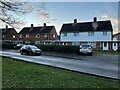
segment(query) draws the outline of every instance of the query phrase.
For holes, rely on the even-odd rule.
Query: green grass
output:
[[[73,72],[61,69],[51,67],[47,66],[40,65],[29,63],[28,63],[14,59],[3,57],[2,62],[3,75],[2,80],[3,78],[2,82],[3,88],[12,88],[10,87],[17,88],[118,88],[118,81],[116,80],[107,79],[98,77],[92,76],[87,75],[78,73],[77,72]]]
[[[93,53],[96,54],[100,54],[113,55],[120,55],[120,52],[116,51],[100,51],[94,50]]]

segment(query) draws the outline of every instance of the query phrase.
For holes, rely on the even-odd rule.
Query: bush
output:
[[[9,43],[2,43],[2,49],[15,49],[15,45],[17,44]]]
[[[77,53],[78,51],[78,46],[71,46],[57,45],[35,45],[43,51],[49,52],[53,52],[66,53]]]

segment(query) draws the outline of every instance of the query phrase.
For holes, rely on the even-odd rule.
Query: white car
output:
[[[92,55],[93,51],[93,49],[91,45],[89,44],[81,44],[79,48],[79,53],[85,54]]]

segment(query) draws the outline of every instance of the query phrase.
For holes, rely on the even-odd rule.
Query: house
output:
[[[49,43],[50,44],[55,41],[58,40],[58,36],[56,30],[54,26],[46,26],[46,23],[44,23],[44,25],[40,27],[34,27],[32,23],[31,26],[32,27],[24,27],[19,33],[19,42],[30,44],[48,44]]]
[[[120,41],[120,32],[118,33],[113,35],[113,40],[116,41]]]
[[[0,29],[2,33],[2,37],[1,38],[3,42],[15,42],[13,43],[17,42],[18,36],[18,34],[14,28],[8,28],[7,24],[6,27],[7,28],[2,28]]]
[[[96,17],[94,17],[92,22],[77,22],[77,19],[74,20],[74,23],[69,23],[63,24],[61,29],[60,32],[60,41],[67,45],[79,45],[83,43],[88,43],[92,44],[95,49],[103,50],[107,50],[112,48],[111,42],[112,40],[113,35],[112,37],[113,30],[112,25],[110,20],[100,21],[98,21]]]
[[[60,41],[65,42],[69,42],[67,41],[74,42],[89,41],[111,41],[112,39],[112,30],[113,32],[112,26],[110,20],[104,21],[97,21],[97,18],[95,17],[93,22],[86,22],[78,23],[76,18],[74,21],[74,23],[67,24],[63,24],[63,25],[60,31]]]

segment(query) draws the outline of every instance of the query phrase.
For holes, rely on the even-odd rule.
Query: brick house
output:
[[[113,35],[113,40],[116,41],[120,41],[120,32],[118,33]]]
[[[55,41],[58,40],[58,36],[56,30],[54,26],[46,26],[46,23],[44,23],[44,25],[40,27],[34,27],[32,23],[31,26],[32,27],[24,27],[19,33],[19,42],[30,44],[48,44],[49,43],[50,44]]]
[[[94,49],[101,50],[112,50],[113,48],[113,41],[112,43],[113,35],[113,30],[112,25],[110,20],[100,21],[99,22],[95,16],[93,19],[93,21],[89,22],[77,22],[77,19],[74,20],[74,23],[69,23],[63,24],[61,29],[60,32],[60,42],[64,43],[64,45],[79,45],[83,43],[90,43],[93,47]]]
[[[7,28],[2,28],[0,29],[2,33],[2,37],[1,38],[3,42],[12,42],[17,43],[18,38],[18,34],[14,28],[8,28],[7,24],[6,27]]]

